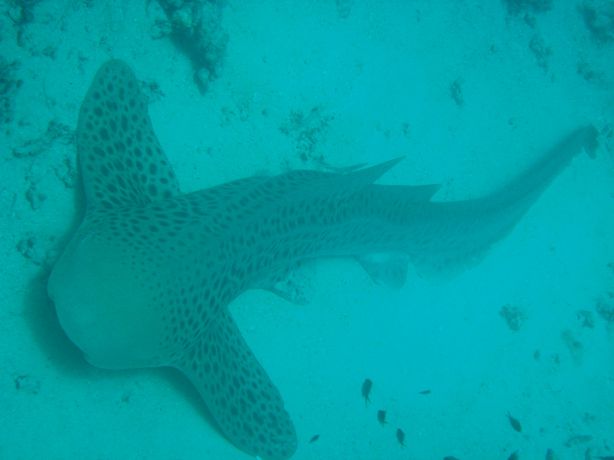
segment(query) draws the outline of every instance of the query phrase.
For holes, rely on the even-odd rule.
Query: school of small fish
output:
[[[589,435],[571,435],[563,445],[568,448],[587,443],[594,439]],[[371,392],[373,388],[373,381],[367,377],[363,382],[361,389],[361,395],[365,402],[365,407],[371,403]],[[522,423],[508,411],[506,417],[512,429],[518,433],[523,433]],[[586,448],[584,455],[584,460],[614,460],[614,455],[598,456],[592,455],[590,448]],[[377,420],[382,427],[388,424],[387,413],[386,409],[379,409],[376,413]],[[398,427],[395,432],[396,440],[401,447],[405,447],[406,434],[402,428]],[[547,448],[545,455],[545,460],[558,460],[553,449]],[[520,460],[519,450],[515,450],[507,456],[507,460]],[[442,458],[444,460],[461,460],[457,457],[449,455]],[[417,392],[421,395],[429,395],[432,390],[427,389]],[[310,442],[312,442],[320,436],[315,435]]]

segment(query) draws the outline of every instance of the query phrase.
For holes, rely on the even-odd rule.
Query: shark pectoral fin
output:
[[[297,449],[297,439],[295,429],[285,408],[280,393],[269,378],[247,345],[235,323],[226,311],[204,333],[180,362],[174,365],[187,375],[198,390],[222,433],[234,444],[246,453],[270,460],[281,460],[289,458]]]
[[[382,284],[395,289],[399,289],[405,284],[407,276],[409,257],[403,254],[373,254],[355,257],[356,259],[376,284]]]
[[[174,172],[157,139],[147,112],[147,101],[133,72],[126,64],[118,60],[110,60],[99,69],[81,106],[76,136],[79,160],[88,209],[101,208],[107,209],[120,205],[140,205],[179,195],[179,186]]]

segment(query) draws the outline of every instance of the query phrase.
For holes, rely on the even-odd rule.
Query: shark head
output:
[[[193,194],[181,194],[173,171],[157,141],[148,116],[146,101],[131,70],[121,61],[114,60],[104,64],[95,77],[81,108],[77,133],[78,156],[86,200],[86,213],[83,221],[53,268],[48,284],[48,292],[55,305],[59,321],[68,336],[94,366],[113,369],[155,366],[172,366],[182,371],[197,388],[220,431],[241,450],[265,459],[282,460],[290,457],[297,448],[296,432],[278,391],[243,339],[227,308],[228,304],[238,293],[239,283],[227,271],[232,262],[221,237],[226,220],[233,219],[228,201],[252,182],[248,181]]]
[[[164,364],[158,360],[162,353],[160,338],[164,329],[161,318],[151,314],[152,306],[156,305],[154,297],[155,290],[139,288],[145,281],[124,257],[124,251],[111,241],[103,240],[95,234],[81,230],[74,237],[54,267],[48,283],[48,295],[54,301],[59,322],[70,339],[82,350],[88,362],[98,367],[112,369],[130,368]]]

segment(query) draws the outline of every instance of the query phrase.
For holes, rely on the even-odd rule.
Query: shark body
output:
[[[193,382],[222,433],[240,449],[250,454],[273,460],[291,458],[297,447],[296,432],[280,394],[243,339],[227,308],[234,298],[249,288],[271,288],[302,260],[336,256],[360,257],[375,253],[396,254],[419,267],[437,269],[462,263],[478,256],[509,232],[549,183],[579,151],[595,148],[596,131],[591,125],[574,130],[524,174],[494,193],[482,199],[452,202],[430,201],[438,186],[382,186],[373,183],[399,160],[342,173],[295,171],[272,177],[247,178],[188,194],[181,193],[173,171],[157,141],[136,79],[127,65],[115,59],[104,64],[98,72],[81,107],[77,136],[79,161],[86,198],[86,215],[53,269],[47,288],[63,328],[92,365],[113,369],[159,366],[177,367]]]

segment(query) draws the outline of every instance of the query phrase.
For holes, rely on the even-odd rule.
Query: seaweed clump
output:
[[[157,0],[166,14],[167,20],[157,22],[157,38],[168,35],[179,49],[183,51],[191,60],[194,70],[194,79],[200,91],[204,94],[212,81],[219,77],[228,41],[228,34],[222,27],[222,11],[224,2],[215,0]]]
[[[25,32],[28,25],[34,21],[34,7],[43,0],[10,0],[7,5],[8,7],[6,13],[7,17],[13,22],[16,30],[16,38],[17,44],[21,47],[25,46]]]
[[[586,0],[580,5],[579,10],[583,18],[585,25],[595,40],[600,43],[609,43],[614,41],[614,3],[611,1]]]
[[[608,292],[606,295],[598,299],[596,303],[596,310],[599,315],[608,325],[612,325],[614,322],[614,292]]]
[[[507,10],[510,15],[518,15],[532,13],[541,13],[549,11],[552,7],[552,0],[503,0]]]
[[[319,106],[315,106],[306,113],[302,111],[298,110],[291,111],[287,119],[279,128],[282,133],[293,138],[295,142],[296,148],[299,158],[303,163],[314,162],[321,165],[325,165],[325,157],[320,153],[318,153],[318,146],[322,142],[329,127],[330,122],[334,120],[334,116],[325,114],[323,108]]]
[[[552,53],[552,49],[546,45],[543,39],[540,35],[534,35],[529,43],[529,48],[535,57],[537,62],[537,65],[545,71],[548,72],[548,61]]]
[[[512,305],[507,304],[502,306],[499,312],[499,314],[505,321],[510,330],[515,332],[519,331],[526,319],[526,315],[519,307]]]
[[[9,61],[1,55],[0,57],[0,126],[10,123],[12,121],[14,112],[15,104],[14,100],[18,89],[20,88],[23,82],[19,79],[16,76],[18,65],[17,61]]]
[[[21,26],[33,22],[34,18],[33,10],[36,5],[42,1],[40,0],[12,0],[8,2],[8,8],[7,15],[15,24]]]

